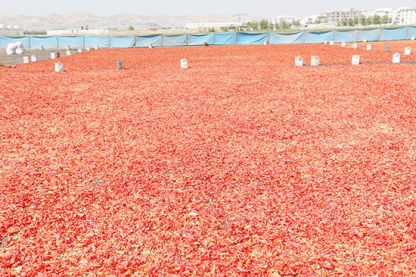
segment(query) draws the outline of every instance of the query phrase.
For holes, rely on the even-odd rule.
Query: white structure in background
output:
[[[66,35],[107,35],[116,30],[115,28],[110,28],[104,27],[102,28],[97,28],[93,29],[85,28],[71,28],[65,29],[49,30],[47,31],[47,35],[53,36]]]
[[[14,43],[10,43],[7,45],[6,52],[7,55],[19,55],[24,53],[24,47],[22,42],[16,42]]]
[[[285,22],[289,24],[292,24],[298,20],[299,19],[293,16],[277,16],[277,17],[273,19],[273,23],[276,24],[283,22]]]
[[[416,8],[404,7],[401,7],[397,8],[385,8],[377,9],[373,11],[369,11],[362,13],[366,16],[373,16],[377,15],[381,17],[387,16],[392,19],[392,24],[395,25],[415,25],[416,23]]]
[[[2,24],[0,24],[0,36],[23,36],[24,34],[23,30],[18,27],[19,26],[14,26]]]
[[[333,11],[329,12],[324,15],[327,17],[327,22],[330,23],[334,24],[338,24],[344,19],[353,19],[363,14],[363,11],[359,10],[351,9],[347,9],[349,10]]]
[[[399,8],[395,10],[395,15],[393,18],[393,22],[398,25],[411,25],[416,24],[416,8],[404,7],[403,8]]]
[[[243,25],[244,24],[237,22],[202,22],[198,23],[189,23],[185,25],[185,28],[188,29],[194,29],[213,28],[220,28],[239,27]]]

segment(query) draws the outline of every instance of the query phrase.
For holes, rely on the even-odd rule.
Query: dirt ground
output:
[[[33,55],[37,55],[37,60],[40,61],[50,59],[50,55],[53,51],[54,52],[60,53],[60,56],[66,56],[66,50],[62,49],[51,49],[39,50],[41,49],[33,50],[26,50],[23,54],[19,55],[13,55],[11,56],[7,55],[5,50],[1,48],[0,53],[0,65],[10,66],[11,65],[23,64],[23,57],[25,56],[29,56],[29,58]],[[78,49],[70,49],[72,53],[76,53]]]

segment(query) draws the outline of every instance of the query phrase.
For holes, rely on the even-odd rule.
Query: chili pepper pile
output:
[[[392,52],[385,52],[383,43],[375,44],[374,51],[366,51],[363,43],[358,50],[326,45],[247,46],[146,49],[113,49],[93,51],[59,59],[66,66],[63,73],[53,72],[53,60],[0,69],[0,275],[103,275],[258,276],[365,275],[383,274],[403,276],[416,275],[416,65],[408,64],[394,65],[381,62],[391,62],[392,53],[402,52],[405,46],[416,46],[416,42],[391,42]],[[323,66],[298,68],[294,66],[294,58],[301,54],[307,62],[311,55],[319,55]],[[352,54],[361,54],[364,65],[351,66]],[[179,61],[188,58],[190,68],[181,70]],[[124,61],[125,69],[116,70],[117,60]],[[405,62],[416,61],[414,56],[402,57]]]

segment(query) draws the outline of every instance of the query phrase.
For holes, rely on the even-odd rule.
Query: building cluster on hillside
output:
[[[307,26],[313,24],[325,24],[329,25],[338,26],[342,25],[342,22],[346,20],[353,20],[359,17],[372,17],[377,16],[381,18],[388,17],[390,25],[416,25],[416,8],[404,7],[399,8],[385,8],[367,11],[352,9],[333,11],[328,12],[320,15],[311,16],[301,19],[301,25]]]
[[[394,26],[405,25],[416,25],[416,8],[404,7],[399,8],[385,8],[368,11],[353,9],[331,11],[318,15],[311,15],[303,18],[289,15],[282,15],[276,17],[271,20],[267,20],[267,24],[261,24],[262,21],[250,21],[222,22],[208,22],[192,23],[186,24],[185,28],[189,29],[214,30],[223,29],[247,31],[274,30],[305,28],[315,29],[332,28],[347,26],[359,26],[388,25]]]

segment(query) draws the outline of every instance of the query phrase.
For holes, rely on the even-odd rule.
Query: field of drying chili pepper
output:
[[[337,46],[318,45],[257,46],[103,50],[62,58],[66,71],[60,74],[53,72],[53,61],[46,61],[0,70],[0,275],[35,275],[40,272],[49,275],[195,275],[228,276],[243,275],[284,276],[337,275],[344,272],[353,275],[416,275],[416,64],[391,65],[391,53],[384,52],[384,43],[380,43],[370,52]],[[293,58],[298,55],[320,55],[323,66],[295,68]],[[393,52],[400,51],[406,46],[416,47],[414,42],[391,43]],[[351,66],[351,54],[361,54],[363,65]],[[187,57],[191,68],[184,70],[179,69],[179,59]],[[115,60],[125,60],[126,70],[115,70]],[[416,56],[402,57],[404,61],[416,61]]]

